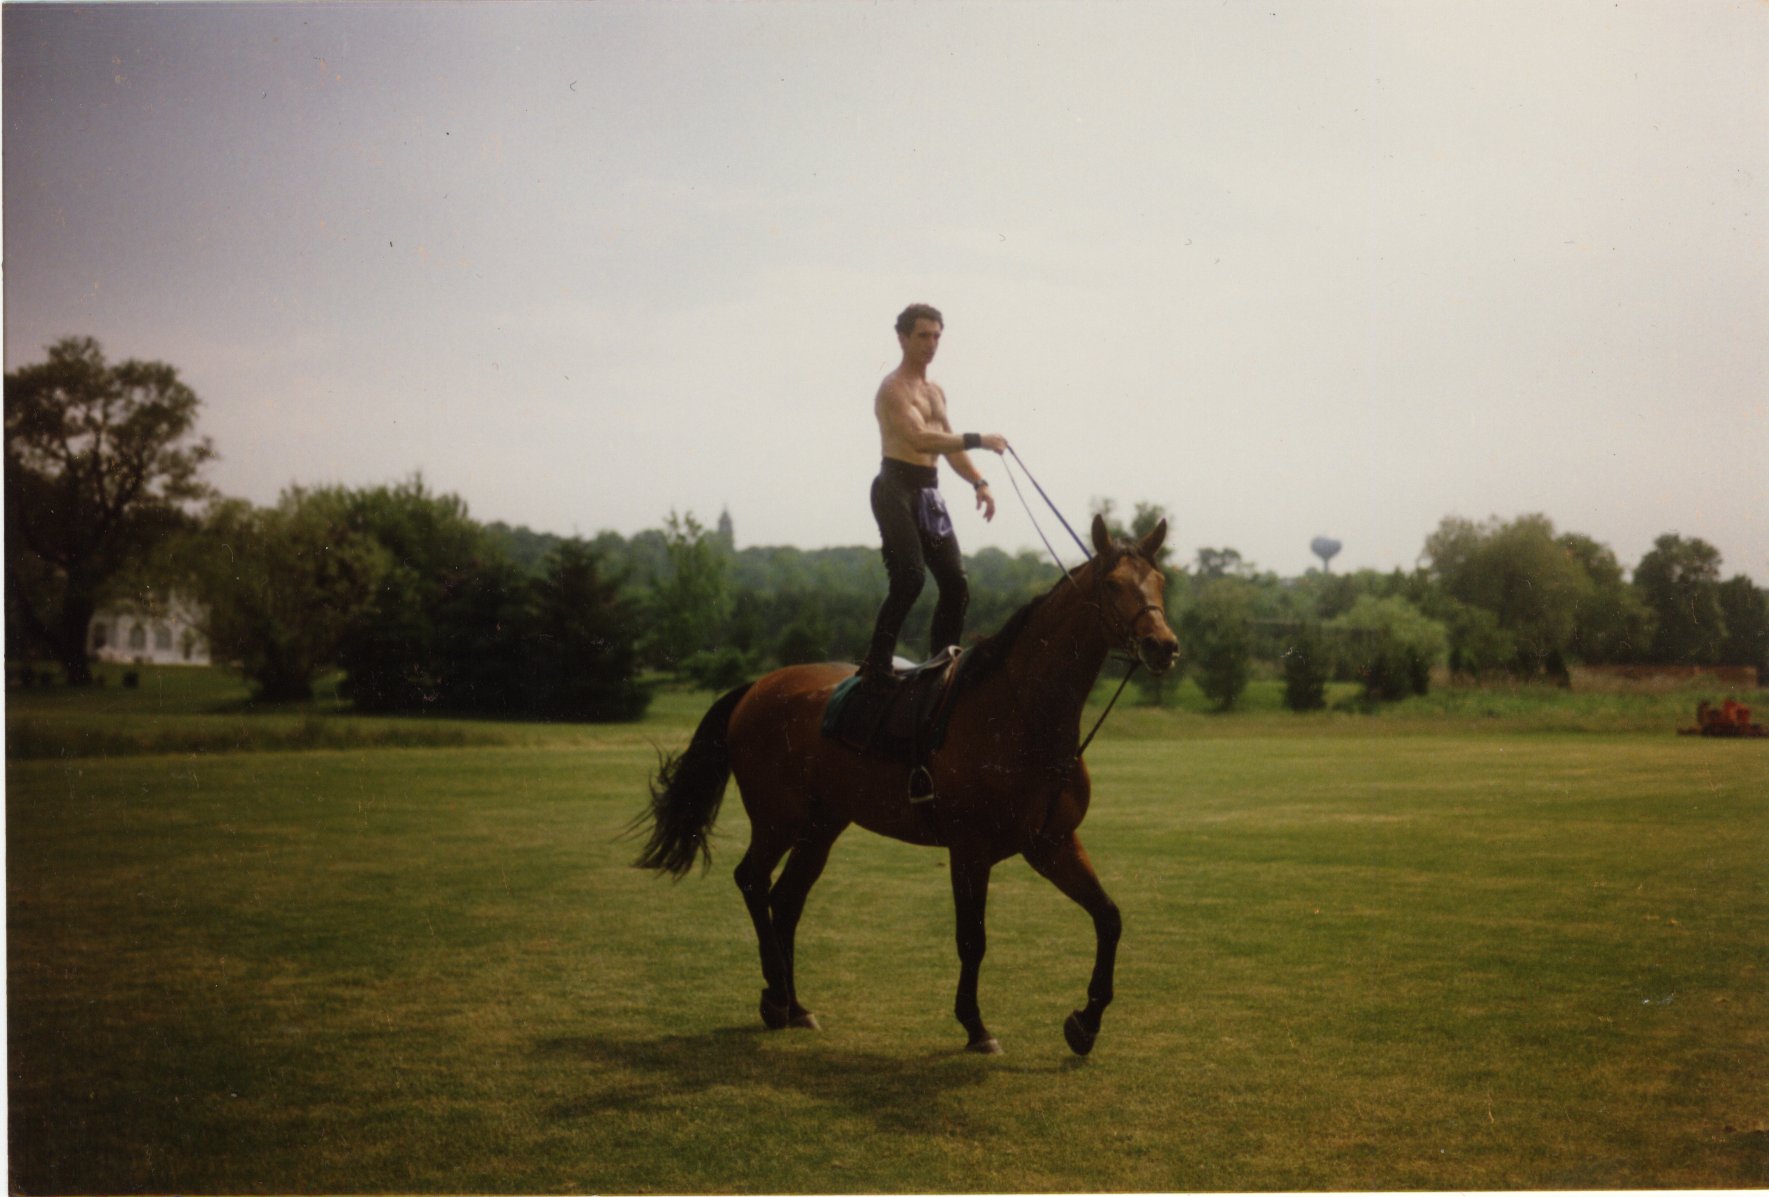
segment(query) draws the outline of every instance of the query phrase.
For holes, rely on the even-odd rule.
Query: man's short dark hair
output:
[[[943,318],[939,310],[928,304],[916,303],[906,307],[897,318],[895,328],[900,335],[909,335],[914,329],[916,322],[921,319],[931,320],[943,327]]]

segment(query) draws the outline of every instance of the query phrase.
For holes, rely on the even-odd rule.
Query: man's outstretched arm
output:
[[[963,434],[953,432],[943,415],[929,421],[916,406],[907,389],[901,386],[888,385],[880,392],[879,409],[890,442],[901,444],[918,453],[929,455],[961,455],[969,447],[983,447],[999,453],[1007,449],[1006,439],[996,434],[984,434],[978,437],[976,445],[968,445]],[[975,469],[966,478],[975,482]]]

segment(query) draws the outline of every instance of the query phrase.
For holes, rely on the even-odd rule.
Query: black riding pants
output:
[[[938,587],[938,600],[932,621],[930,654],[960,641],[968,599],[968,584],[959,547],[938,492],[938,470],[885,457],[871,488],[871,504],[882,538],[882,552],[890,589],[879,611],[868,660],[888,661],[903,625],[923,587],[926,572],[932,572]]]

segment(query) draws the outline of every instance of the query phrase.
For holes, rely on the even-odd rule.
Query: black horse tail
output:
[[[704,715],[686,751],[663,756],[657,773],[649,782],[651,830],[648,842],[634,866],[657,870],[678,879],[691,870],[698,853],[705,868],[712,861],[708,834],[717,816],[730,773],[727,733],[730,716],[754,683],[746,684],[721,696]],[[634,826],[642,826],[646,815],[641,815]]]

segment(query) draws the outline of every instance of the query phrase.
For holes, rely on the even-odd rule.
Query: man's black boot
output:
[[[864,685],[870,688],[886,688],[895,682],[895,669],[888,649],[885,653],[869,652],[857,671]]]

